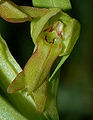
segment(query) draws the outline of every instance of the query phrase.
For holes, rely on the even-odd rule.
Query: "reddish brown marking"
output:
[[[50,12],[50,10],[45,8],[39,8],[28,6],[19,6],[22,8],[27,8],[35,10],[39,11],[37,10],[44,11],[46,15],[47,12]]]
[[[43,32],[49,31],[48,30],[49,28],[46,28]]]
[[[6,21],[12,23],[21,23],[29,21],[31,18],[27,17],[25,18],[21,18],[21,20],[17,20],[19,19],[15,20],[14,18],[6,18],[0,14],[0,18],[1,17]]]
[[[61,42],[59,45],[59,49],[63,48],[62,47]]]
[[[63,39],[63,36],[61,32],[61,39]]]
[[[59,37],[61,34],[61,32],[59,31],[57,33]]]
[[[36,49],[34,52],[31,57],[36,54],[38,50],[38,45]]]
[[[49,31],[50,32],[52,32],[54,30],[53,26]]]
[[[58,31],[58,33],[57,33],[60,38],[61,36],[61,40],[63,37],[62,32]]]

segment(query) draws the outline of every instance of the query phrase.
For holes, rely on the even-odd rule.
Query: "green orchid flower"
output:
[[[17,75],[17,76],[8,88],[8,93],[13,93],[26,88],[27,90],[27,94],[29,95],[33,95],[37,106],[37,112],[38,110],[41,114],[43,112],[45,104],[46,99],[46,91],[47,87],[45,82],[49,79],[48,76],[51,68],[54,62],[59,55],[62,58],[59,64],[59,66],[61,66],[60,64],[64,57],[68,57],[71,52],[71,51],[79,36],[80,29],[80,25],[77,20],[74,19],[69,16],[60,10],[61,9],[54,8],[49,10],[51,11],[49,12],[38,20],[38,19],[33,20],[31,23],[31,27],[32,29],[31,34],[34,44],[35,42],[36,49],[35,51],[25,66],[22,72]],[[42,96],[44,97],[35,97],[42,91],[43,91]],[[56,68],[52,74],[54,75],[58,68]],[[41,104],[44,100],[44,104],[43,105]],[[42,100],[37,100],[40,98]],[[39,92],[36,92],[37,91]]]
[[[59,119],[57,110],[56,105],[56,99],[58,86],[59,78],[59,71],[58,71],[61,66],[69,56],[79,36],[80,30],[80,25],[79,23],[76,19],[72,18],[58,8],[44,9],[27,7],[23,6],[18,6],[13,3],[9,1],[1,0],[0,5],[0,16],[6,20],[10,22],[15,22],[13,23],[31,21],[31,36],[33,41],[35,45],[35,48],[33,54],[26,64],[24,68],[15,78],[9,86],[7,90],[8,93],[14,93],[19,91],[25,89],[27,94],[28,95],[32,98],[35,103],[35,105],[36,109],[43,119],[49,119],[58,120]],[[7,10],[9,12],[4,12]]]

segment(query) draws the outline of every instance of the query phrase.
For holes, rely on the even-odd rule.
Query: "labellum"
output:
[[[29,95],[33,98],[36,105],[36,108],[39,113],[44,113],[44,109],[45,111],[45,113],[50,114],[49,116],[53,115],[52,116],[53,120],[55,118],[51,111],[55,105],[54,115],[55,113],[57,117],[58,115],[56,107],[56,96],[54,92],[48,89],[47,83],[48,83],[50,87],[51,84],[51,89],[53,86],[51,80],[53,80],[55,75],[55,74],[64,62],[69,56],[79,36],[80,30],[80,25],[78,21],[72,18],[65,13],[60,10],[61,9],[55,8],[51,8],[53,9],[49,9],[49,12],[40,18],[33,19],[31,23],[31,36],[33,41],[35,45],[35,49],[33,54],[26,64],[22,72],[17,75],[17,76],[7,89],[8,93],[14,93],[18,91],[23,89],[27,89],[27,95]],[[56,67],[54,69],[50,77],[50,71],[54,62],[59,55],[60,60]],[[48,96],[53,95],[54,97],[53,99]],[[54,81],[53,81],[55,86],[56,86],[56,82]],[[48,108],[48,105],[49,103],[51,107]],[[48,102],[46,101],[50,101],[50,103]]]

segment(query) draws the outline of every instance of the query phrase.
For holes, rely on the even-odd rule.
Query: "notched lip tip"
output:
[[[12,94],[13,92],[10,88],[9,86],[7,89],[7,93]]]
[[[8,94],[12,93],[11,90],[10,91],[8,87],[7,89],[7,93],[10,93]]]

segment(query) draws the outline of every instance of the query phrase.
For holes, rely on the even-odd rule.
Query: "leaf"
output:
[[[29,120],[26,118],[18,112],[16,112],[18,111],[14,109],[0,94],[0,120],[6,120],[4,119],[9,120]]]
[[[61,8],[63,10],[71,9],[71,5],[70,0],[32,0],[33,4],[33,6],[38,7],[42,7],[51,8],[55,7],[56,8]]]

